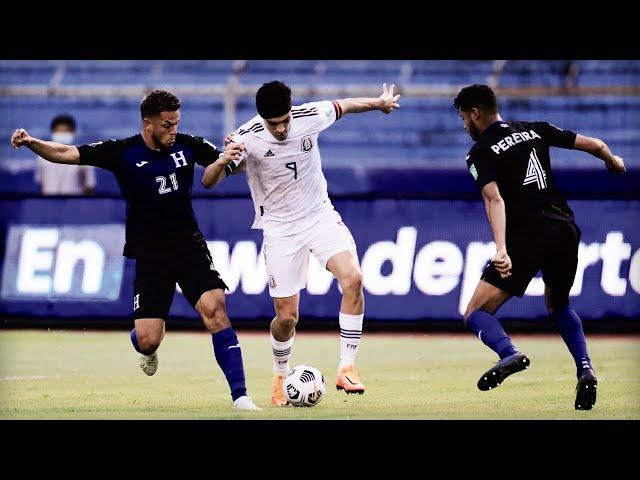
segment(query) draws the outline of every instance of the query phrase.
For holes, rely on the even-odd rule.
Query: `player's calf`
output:
[[[130,337],[132,344],[137,352],[142,353],[139,362],[140,367],[146,375],[151,376],[156,373],[158,366],[158,356],[156,351],[161,341],[161,336],[155,335],[140,335],[135,328],[130,332]]]

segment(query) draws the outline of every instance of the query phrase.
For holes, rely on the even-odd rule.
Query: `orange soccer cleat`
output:
[[[344,390],[348,394],[354,393],[363,394],[365,390],[365,385],[361,382],[359,374],[355,367],[352,365],[348,365],[339,369],[338,376],[336,382],[336,390]]]
[[[272,381],[272,392],[271,401],[272,405],[277,406],[281,406],[288,405],[288,402],[285,396],[283,389],[283,384],[285,376],[284,374],[274,374]]]

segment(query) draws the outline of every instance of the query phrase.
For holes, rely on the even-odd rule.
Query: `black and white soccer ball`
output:
[[[283,384],[284,393],[289,403],[294,406],[312,407],[318,404],[325,395],[326,390],[324,378],[320,371],[312,366],[304,365],[298,365],[285,378]]]

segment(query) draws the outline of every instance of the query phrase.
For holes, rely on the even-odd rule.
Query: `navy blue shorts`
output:
[[[133,306],[135,319],[144,318],[159,318],[166,319],[170,309],[177,283],[190,304],[194,307],[203,293],[210,290],[217,289],[228,290],[227,286],[214,266],[210,253],[204,241],[202,244],[186,252],[177,254],[170,257],[157,259],[136,259],[136,274],[134,282],[134,297]]]
[[[521,297],[532,279],[542,270],[542,276],[545,284],[558,296],[568,296],[574,281],[578,259],[578,251],[581,235],[581,231],[575,223],[553,220],[549,220],[542,224],[533,222],[528,225],[515,227],[511,229],[507,228],[506,236],[507,252],[512,262],[512,275],[506,278],[502,278],[491,262],[485,267],[481,279],[512,295]]]

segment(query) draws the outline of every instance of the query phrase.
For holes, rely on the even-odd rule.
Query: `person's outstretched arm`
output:
[[[401,95],[394,95],[393,91],[395,86],[393,84],[388,90],[385,82],[383,85],[383,92],[379,97],[361,98],[349,98],[336,100],[341,110],[340,114],[343,116],[350,113],[359,113],[374,110],[379,110],[386,114],[387,114],[399,107],[398,100]]]
[[[44,159],[54,163],[69,164],[79,164],[80,158],[80,154],[78,148],[74,145],[67,145],[50,141],[46,141],[30,136],[26,130],[21,128],[14,131],[10,142],[15,149],[25,146]]]
[[[613,155],[607,144],[599,138],[584,136],[577,133],[575,141],[574,149],[586,152],[604,161],[607,169],[611,172],[621,174],[626,172],[626,168],[623,159],[619,156]]]

